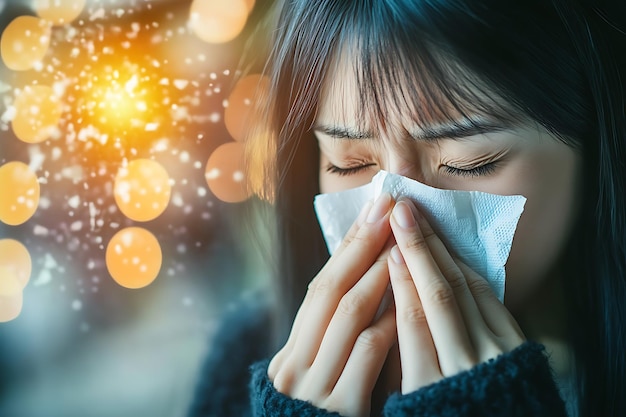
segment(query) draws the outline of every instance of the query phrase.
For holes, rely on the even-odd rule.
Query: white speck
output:
[[[172,204],[177,207],[181,207],[185,204],[184,203],[182,196],[178,193],[176,193],[172,198]]]
[[[214,168],[205,173],[205,178],[208,180],[214,180],[220,177],[221,173],[221,172],[218,168]]]
[[[33,230],[33,234],[36,236],[48,236],[49,232],[49,231],[46,227],[39,225],[35,225]]]
[[[203,187],[198,187],[197,192],[197,193],[199,197],[203,197],[206,196],[207,192],[207,190]]]
[[[76,232],[81,230],[83,226],[83,225],[82,221],[74,221],[70,226],[70,230]]]
[[[189,81],[187,80],[177,79],[172,82],[177,89],[182,90],[187,87],[187,86],[189,83]]]
[[[80,203],[80,197],[77,195],[75,195],[68,199],[68,205],[73,208],[75,209],[79,207]]]
[[[185,307],[189,307],[193,305],[193,301],[191,297],[184,297],[182,301],[182,302]]]
[[[33,283],[32,285],[36,287],[41,286],[47,284],[51,282],[52,276],[50,270],[46,269],[42,269],[39,273],[36,279]]]
[[[220,121],[221,119],[221,114],[217,112],[214,112],[209,116],[209,120],[214,123],[216,123]]]
[[[74,311],[78,311],[82,309],[82,302],[79,300],[74,300],[71,305],[71,306]]]
[[[147,123],[145,126],[145,131],[156,131],[159,125],[160,124],[156,123],[152,122],[154,123]]]
[[[180,153],[179,158],[182,163],[188,163],[190,159],[190,156],[188,152],[186,151],[184,151]]]
[[[102,8],[99,9],[93,12],[89,18],[90,21],[92,21],[106,17],[105,16],[105,10]]]

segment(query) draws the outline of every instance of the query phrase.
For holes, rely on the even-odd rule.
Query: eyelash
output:
[[[465,177],[475,177],[486,176],[491,174],[495,171],[496,167],[496,162],[491,162],[469,169],[463,169],[450,166],[446,165],[444,167],[447,174]]]
[[[496,170],[496,162],[491,162],[469,169],[463,169],[445,165],[444,167],[447,174],[456,176],[467,177],[477,177],[490,175]],[[369,164],[346,168],[341,168],[331,164],[329,164],[326,169],[327,172],[333,174],[341,176],[347,176],[356,174],[361,171],[375,165],[376,164]]]
[[[341,168],[336,166],[332,164],[329,164],[326,169],[327,172],[335,175],[344,176],[353,175],[376,164],[372,163],[348,168]]]

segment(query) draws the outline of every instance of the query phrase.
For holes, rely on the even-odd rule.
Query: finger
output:
[[[474,347],[476,352],[481,352],[484,344],[491,340],[491,331],[485,322],[472,293],[469,288],[465,275],[447,249],[442,241],[434,231],[425,217],[421,215],[413,203],[407,200],[403,200],[411,209],[429,249],[432,256],[453,292],[471,341]]]
[[[441,371],[444,376],[449,376],[470,368],[476,364],[476,357],[469,336],[453,291],[434,259],[409,205],[404,201],[400,201],[395,205],[391,219],[391,225],[393,233],[418,293],[434,343],[439,361]]]
[[[374,204],[369,212],[365,221],[356,234],[354,238],[341,253],[332,256],[330,260],[310,284],[306,297],[311,299],[307,312],[297,324],[296,332],[298,332],[290,356],[299,367],[307,368],[312,364],[329,323],[341,299],[368,270],[383,248],[390,234],[389,218],[392,199],[389,194],[383,194]],[[299,332],[300,329],[307,329],[303,332]]]
[[[468,285],[472,293],[481,314],[490,330],[497,336],[509,342],[507,345],[507,350],[511,350],[516,347],[524,341],[525,337],[520,327],[509,311],[496,296],[486,280],[462,262],[457,260],[459,266],[467,278]]]
[[[372,322],[380,304],[389,282],[389,273],[387,263],[388,249],[381,254],[373,265],[365,274],[341,299],[325,333],[318,352],[306,378],[316,382],[315,387],[324,391],[318,394],[328,394],[339,377],[359,336]],[[326,386],[320,385],[318,381],[326,381]],[[308,390],[314,390],[310,386]]]
[[[351,401],[366,405],[368,413],[372,393],[391,347],[396,343],[395,312],[391,305],[379,319],[361,333],[355,343],[341,375],[331,393],[330,399],[336,398],[341,402]]]
[[[391,284],[394,296],[396,315],[396,322],[402,374],[402,393],[406,394],[426,385],[441,379],[442,375],[439,368],[437,354],[423,308],[413,281],[400,251],[396,245],[391,251],[388,262]]]

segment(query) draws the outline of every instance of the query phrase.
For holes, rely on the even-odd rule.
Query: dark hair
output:
[[[421,120],[431,115],[446,116],[449,108],[465,113],[471,110],[511,124],[521,117],[537,122],[583,155],[583,206],[566,255],[567,283],[571,340],[576,355],[579,407],[581,416],[626,414],[626,109],[625,97],[626,61],[626,9],[622,0],[593,2],[558,0],[384,0],[290,0],[278,5],[280,13],[266,70],[271,85],[264,112],[266,145],[270,155],[266,167],[277,216],[281,247],[278,275],[286,329],[303,297],[309,280],[317,273],[328,257],[313,210],[312,199],[318,192],[319,150],[310,132],[322,86],[341,51],[353,53],[365,116],[379,121],[400,106],[408,106]]]

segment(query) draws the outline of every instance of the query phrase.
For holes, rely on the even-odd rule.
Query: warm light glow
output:
[[[119,66],[108,66],[84,81],[81,99],[79,106],[79,111],[86,119],[108,132],[112,132],[117,129],[128,130],[133,128],[144,129],[149,120],[149,111],[155,104],[148,85],[137,72],[139,71],[138,67],[127,62],[121,62]]]
[[[44,20],[37,17],[29,16],[19,16],[10,23],[5,29],[0,40],[0,54],[5,64],[9,69],[17,71],[23,71],[32,69],[36,63],[42,61],[49,47],[50,41],[50,24]]]
[[[32,264],[30,255],[26,247],[16,240],[10,239],[0,239],[0,322],[5,322],[10,321],[18,317],[21,312],[23,304],[23,290],[29,281],[32,269]]]
[[[154,161],[146,159],[139,159],[129,162],[127,166],[120,168],[115,179],[114,190],[115,201],[123,214],[135,221],[149,221],[163,213],[170,200],[171,190],[169,175],[163,166]]]
[[[245,0],[246,6],[248,8],[248,12],[251,12],[255,4],[255,0]]]
[[[0,167],[0,221],[10,225],[18,225],[27,221],[36,211],[39,203],[40,193],[40,187],[36,176],[25,163],[16,162],[10,162]]]
[[[248,17],[249,9],[249,2],[242,0],[194,0],[191,5],[189,23],[191,28],[195,35],[202,40],[209,43],[224,43],[230,41],[238,36],[244,28]]]
[[[225,125],[228,131],[233,138],[238,141],[243,141],[252,120],[251,116],[255,99],[258,99],[267,96],[264,92],[268,90],[269,86],[269,78],[258,74],[253,74],[239,80],[229,96],[228,105],[225,109],[224,118]]]
[[[62,107],[59,99],[54,93],[52,88],[44,85],[32,85],[24,88],[14,101],[15,115],[12,121],[12,128],[16,136],[21,140],[28,143],[38,143],[47,140],[58,129],[58,125],[62,114]]]
[[[32,263],[30,254],[26,247],[17,240],[9,239],[0,239],[0,280],[5,276],[9,276],[16,281],[8,285],[17,285],[20,293],[24,288],[30,279],[32,268]],[[0,291],[1,293],[6,295],[8,293]]]
[[[143,228],[131,227],[122,230],[113,236],[106,249],[106,265],[111,276],[121,286],[134,289],[145,287],[154,281],[160,270],[162,262],[162,253],[159,243],[153,234]]]
[[[11,296],[7,296],[0,294],[0,322],[7,322],[16,319],[22,311],[23,303],[23,294],[24,293],[20,292],[16,294]],[[2,272],[0,270],[0,275]]]
[[[237,142],[229,142],[218,147],[211,155],[206,165],[205,176],[208,185],[212,193],[220,200],[231,203],[241,202],[247,199],[250,195],[250,190],[246,182],[244,164],[244,144]]]
[[[85,6],[86,0],[34,0],[33,8],[40,17],[56,25],[60,25],[68,23],[77,18],[83,10]]]

